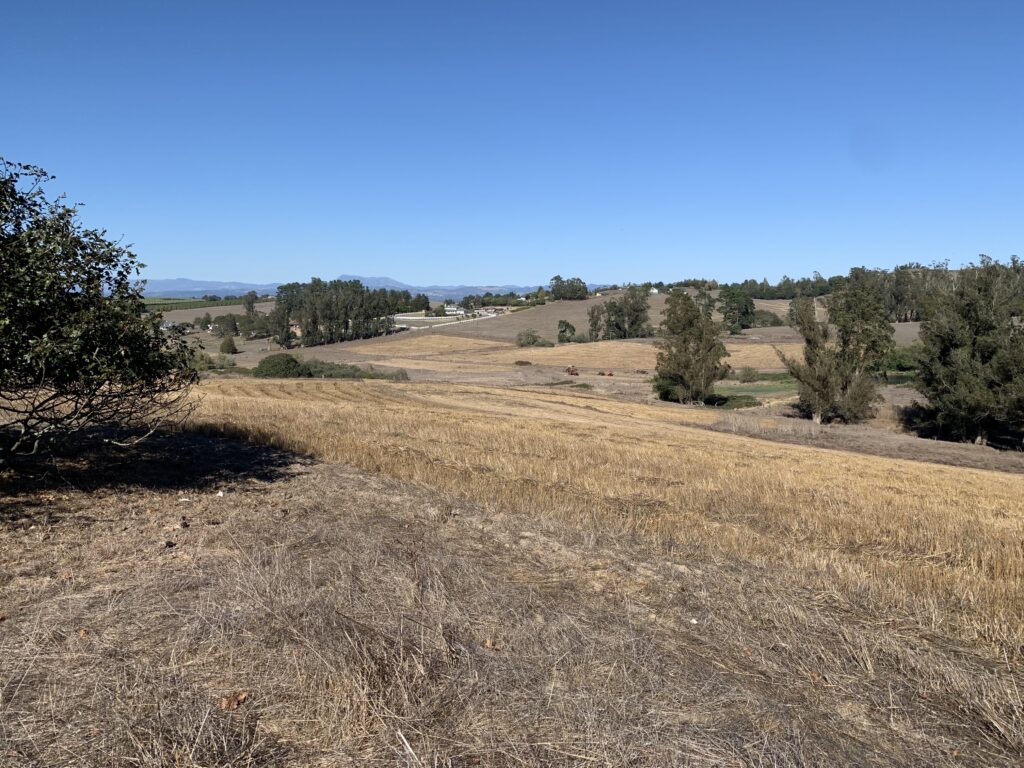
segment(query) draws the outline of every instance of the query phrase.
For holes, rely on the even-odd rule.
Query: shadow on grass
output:
[[[197,431],[170,431],[155,433],[134,447],[118,447],[102,441],[100,435],[94,435],[43,459],[22,461],[0,473],[0,525],[45,515],[48,522],[60,517],[53,504],[54,494],[70,490],[89,493],[116,490],[146,489],[158,491],[199,490],[242,480],[272,481],[285,475],[293,465],[310,461],[307,457],[277,448]]]
[[[903,428],[908,432],[922,438],[952,442],[965,442],[943,430],[936,411],[915,401],[912,405],[897,408],[898,417]],[[1001,451],[1020,452],[1024,449],[1024,431],[1017,430],[1005,425],[990,426],[984,445]]]

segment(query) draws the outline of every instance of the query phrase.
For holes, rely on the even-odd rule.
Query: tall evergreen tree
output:
[[[551,280],[550,284],[551,298],[554,300],[579,300],[586,299],[588,295],[588,290],[584,281],[577,277],[567,279],[563,279],[560,275],[555,275]]]
[[[589,332],[591,341],[642,338],[651,336],[653,331],[648,321],[649,315],[648,290],[641,286],[629,286],[620,297],[608,300],[601,304],[593,306],[588,310]]]
[[[947,284],[946,290],[935,292],[926,306],[920,336],[923,347],[917,382],[918,390],[926,396],[939,431],[951,437],[982,443],[1024,431],[1024,272],[1024,264],[1015,257],[1006,266],[983,256],[980,263],[961,270]]]
[[[592,343],[601,339],[604,331],[604,304],[595,304],[588,309],[588,327],[589,339]]]
[[[711,393],[714,382],[725,376],[730,367],[722,361],[728,353],[719,336],[720,326],[711,319],[710,303],[700,308],[684,289],[676,288],[668,297],[661,327],[661,337],[657,343],[659,350],[653,388],[661,399],[682,402],[704,402]]]
[[[255,313],[255,305],[258,297],[255,291],[248,291],[243,297],[243,304],[246,315],[252,317]]]
[[[755,306],[751,297],[745,290],[732,286],[724,286],[719,293],[718,301],[724,320],[724,324],[731,334],[737,334],[744,329],[753,327],[755,320]]]
[[[790,315],[791,325],[803,336],[805,343],[803,362],[779,354],[788,371],[798,381],[801,406],[816,423],[835,420],[857,422],[870,418],[879,399],[875,377],[893,346],[893,329],[889,322],[878,282],[862,270],[853,270],[845,284],[833,293],[827,304],[834,333],[828,322],[817,320],[813,298],[799,297],[793,301]]]
[[[839,381],[838,364],[834,348],[830,344],[831,333],[827,322],[821,322],[816,319],[814,299],[810,297],[799,297],[791,303],[789,319],[791,325],[804,339],[803,362],[786,357],[776,349],[778,355],[789,372],[798,382],[799,400],[801,407],[818,424],[833,417],[839,397]]]

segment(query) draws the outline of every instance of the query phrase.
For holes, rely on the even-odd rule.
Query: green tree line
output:
[[[389,333],[394,329],[393,315],[405,312],[420,311],[429,307],[429,299],[421,294],[414,297],[409,292],[384,289],[369,289],[357,280],[334,280],[328,282],[314,277],[309,283],[286,283],[278,288],[274,308],[267,318],[270,334],[287,347],[297,339],[292,330],[293,323],[299,327],[298,340],[304,347],[349,340],[375,337]]]
[[[902,267],[890,273],[858,268],[832,283],[832,290],[824,301],[828,319],[818,317],[813,296],[797,296],[790,305],[789,322],[805,341],[801,357],[778,356],[798,384],[799,408],[817,423],[834,421],[854,423],[871,417],[880,401],[879,388],[882,377],[893,367],[916,370],[912,383],[923,397],[917,423],[946,438],[1024,447],[1024,263],[1014,256],[1005,264],[982,255],[978,263],[953,271],[947,265]],[[660,334],[655,390],[663,399],[702,403],[710,398],[714,381],[727,373],[726,350],[718,336],[724,327],[712,320],[713,301],[703,290],[695,300],[678,287],[669,296]],[[895,354],[893,317],[921,319],[920,342],[913,350]]]

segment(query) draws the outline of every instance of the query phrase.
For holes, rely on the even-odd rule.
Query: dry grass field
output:
[[[404,368],[410,371],[503,373],[514,369],[516,361],[528,361],[534,365],[560,369],[571,365],[588,370],[613,370],[617,375],[628,374],[638,369],[653,371],[657,353],[653,340],[611,341],[593,343],[521,348],[510,342],[452,335],[436,331],[414,331],[378,339],[321,346],[295,350],[301,356],[339,362],[368,363],[388,368]],[[730,366],[736,369],[746,366],[768,371],[783,370],[774,348],[787,354],[798,355],[803,346],[788,340],[776,343],[755,341],[738,337],[726,340]],[[235,357],[239,365],[253,366],[269,352],[261,351],[256,341],[243,346],[241,354]]]
[[[141,459],[73,460],[55,476],[0,481],[0,763],[13,766],[115,766],[554,765],[591,766],[1019,765],[1024,756],[1024,476],[774,443],[705,429],[721,417],[714,410],[628,402],[565,388],[495,387],[440,383],[233,380],[205,381],[189,432],[160,438]]]
[[[455,324],[444,328],[444,333],[475,338],[482,338],[513,342],[520,331],[534,329],[543,337],[552,341],[557,340],[558,320],[565,320],[574,325],[578,333],[586,334],[588,327],[588,312],[590,307],[604,302],[622,293],[617,291],[605,292],[600,296],[577,301],[555,301],[509,313],[495,318],[476,322]],[[655,326],[660,323],[666,297],[662,294],[650,295],[650,321]]]
[[[177,323],[190,323],[196,318],[208,313],[213,317],[220,315],[235,314],[240,315],[246,313],[243,304],[205,307],[198,309],[187,309],[163,311],[161,314],[164,320]],[[259,302],[255,305],[258,312],[266,314],[272,311],[275,305],[274,301]]]
[[[895,609],[919,607],[929,627],[986,647],[998,656],[1024,652],[1024,593],[1020,589],[1024,571],[1024,477],[911,463],[767,443],[692,429],[686,421],[711,418],[709,409],[666,409],[615,401],[583,393],[377,382],[222,382],[206,384],[197,423],[234,430],[279,447],[376,471],[517,511],[547,509],[569,522],[648,537],[664,546],[682,544],[722,556],[740,556],[765,565],[779,558],[817,572],[834,570],[835,584],[856,585],[855,593],[883,598]]]
[[[591,306],[605,302],[620,295],[622,291],[604,291],[601,296],[579,301],[557,301],[519,311],[487,321],[453,325],[445,329],[445,333],[471,337],[513,341],[519,332],[528,329],[533,329],[549,340],[556,340],[559,320],[565,320],[573,324],[579,333],[586,333],[588,326],[587,314]],[[790,306],[790,300],[765,300],[755,299],[755,308],[770,311],[785,320]],[[668,294],[651,294],[649,298],[650,308],[649,314],[652,325],[657,326],[661,321]],[[822,302],[818,299],[818,317],[823,320],[827,315]],[[719,291],[710,291],[711,295],[717,297]],[[722,316],[716,312],[714,316],[718,321]],[[690,289],[691,296],[697,292]]]

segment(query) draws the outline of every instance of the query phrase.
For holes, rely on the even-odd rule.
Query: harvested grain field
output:
[[[5,482],[0,537],[4,620],[0,625],[0,753],[11,766],[43,765],[628,765],[1016,765],[1023,757],[1024,476],[777,444],[702,429],[717,416],[711,410],[624,402],[577,391],[422,383],[226,380],[204,383],[191,433],[162,437],[139,460],[74,458],[59,476]]]
[[[606,341],[584,344],[565,344],[552,347],[518,347],[513,343],[496,340],[451,335],[434,331],[415,331],[364,341],[326,345],[296,350],[301,356],[339,362],[370,363],[385,367],[444,373],[455,371],[504,372],[513,369],[517,361],[526,361],[535,365],[562,368],[572,365],[589,370],[613,370],[619,375],[640,369],[654,371],[657,351],[652,339],[621,341]],[[800,355],[803,346],[790,341],[772,342],[738,337],[724,341],[730,356],[726,359],[735,369],[748,366],[767,371],[776,371],[784,369],[775,350],[791,355]],[[255,343],[248,343],[235,358],[239,365],[253,366],[263,357],[277,350],[262,349]]]
[[[836,583],[850,579],[862,589],[865,575],[875,573],[877,595],[891,598],[893,607],[949,601],[957,610],[928,622],[933,627],[1008,654],[1024,651],[1024,627],[1016,622],[1024,605],[1019,581],[1024,577],[1024,510],[1021,506],[1024,478],[1006,474],[879,459],[837,452],[778,445],[693,429],[685,421],[710,409],[663,408],[615,401],[582,393],[376,382],[239,382],[215,382],[205,387],[198,422],[212,427],[220,422],[279,446],[336,461],[351,455],[353,464],[483,501],[491,499],[511,509],[552,508],[572,523],[598,524],[663,542],[685,534],[688,542],[717,553],[763,559],[766,555],[814,565],[820,556],[837,568]],[[645,514],[630,514],[635,503]]]

